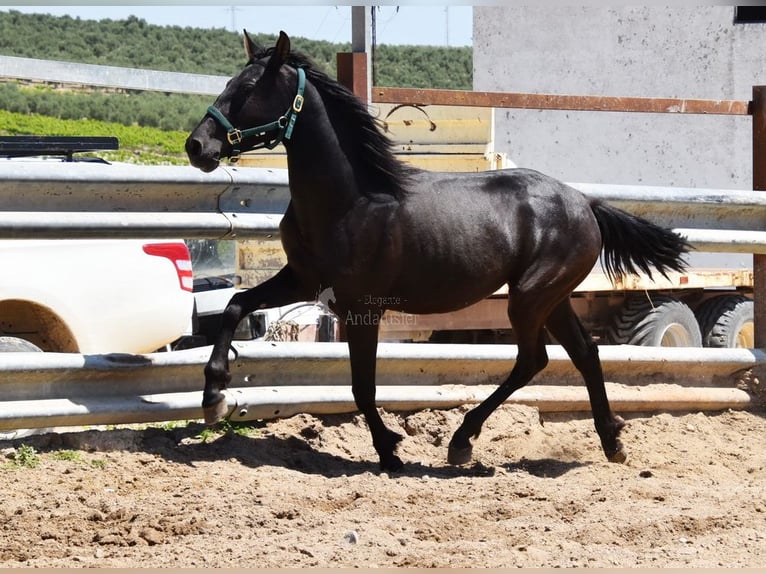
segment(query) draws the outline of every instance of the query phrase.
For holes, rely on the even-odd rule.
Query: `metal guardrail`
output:
[[[211,347],[143,355],[85,355],[44,353],[6,353],[0,363],[0,430],[92,424],[140,422],[202,418],[201,402],[202,372]],[[754,404],[748,393],[736,387],[750,383],[766,365],[764,350],[667,348],[607,346],[599,350],[607,380],[619,380],[620,384],[609,383],[609,395],[617,412],[688,409],[690,404],[702,409],[747,408]],[[226,393],[230,419],[240,421],[288,416],[300,412],[322,414],[356,411],[351,392],[347,344],[341,343],[294,343],[234,342],[238,357],[231,362],[232,382]],[[515,345],[468,345],[380,343],[378,354],[378,403],[388,409],[446,408],[482,400],[508,373],[516,358]],[[550,365],[538,377],[538,383],[515,393],[510,401],[538,406],[542,411],[589,410],[587,395],[579,376],[561,346],[549,346]]]
[[[276,236],[281,217],[289,202],[288,172],[278,169],[222,167],[207,175],[191,167],[145,166],[118,164],[69,163],[53,161],[7,161],[0,164],[0,238],[92,238],[105,237],[166,238],[175,237],[221,239]],[[745,190],[700,189],[579,183],[572,183],[584,193],[683,233],[699,251],[766,253],[766,193]]]
[[[287,175],[284,170],[222,167],[208,175],[191,167],[159,166],[142,166],[126,164],[72,163],[53,161],[0,161],[0,238],[9,239],[48,238],[170,238],[174,237],[222,239],[273,235],[289,201]]]
[[[0,161],[0,238],[186,237],[219,239],[273,236],[290,199],[286,170],[222,167],[207,175],[193,168],[34,161]],[[5,354],[0,364],[0,429],[201,418],[202,373],[210,348],[187,351],[144,355]],[[749,395],[735,386],[766,366],[764,351],[739,349],[681,349],[602,346],[600,351],[605,373],[622,384],[609,386],[616,410],[652,410],[652,404],[666,410],[688,408],[692,396],[697,408],[747,408],[753,404]],[[344,344],[252,343],[238,344],[239,356],[232,368],[234,383],[226,395],[232,420],[276,417],[299,412],[327,413],[355,411],[349,385],[347,348]],[[672,188],[592,184],[572,184],[584,193],[685,233],[696,247],[708,251],[766,253],[766,194],[752,191]],[[391,409],[436,408],[480,401],[490,392],[486,387],[508,372],[515,357],[515,346],[381,345],[379,355],[379,405]],[[539,406],[541,410],[588,409],[587,396],[562,348],[551,346],[549,367],[538,377],[544,384],[522,389],[512,400]],[[660,381],[682,387],[666,391],[628,385]]]
[[[0,77],[12,78],[51,83],[75,84],[131,90],[140,90],[217,96],[224,88],[228,77],[119,67],[27,58],[10,56],[0,56]]]

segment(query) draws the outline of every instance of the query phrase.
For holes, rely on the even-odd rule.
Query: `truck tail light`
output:
[[[187,246],[182,243],[152,243],[143,245],[144,252],[153,256],[165,257],[173,263],[178,277],[181,289],[191,292],[193,291],[193,276],[191,258]]]

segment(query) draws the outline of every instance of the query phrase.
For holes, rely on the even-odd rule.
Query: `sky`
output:
[[[144,19],[151,24],[206,28],[223,28],[240,31],[244,28],[249,32],[277,34],[282,29],[290,35],[334,42],[351,42],[351,5],[345,5],[263,5],[243,5],[239,4],[212,6],[204,5],[145,5],[123,6],[113,5],[41,6],[35,5],[13,6],[0,3],[0,11],[15,10],[26,12],[48,13],[56,16],[67,15],[84,19],[124,19],[131,15]],[[465,5],[431,5],[380,6],[376,15],[376,39],[378,44],[454,46],[472,46],[472,7]]]

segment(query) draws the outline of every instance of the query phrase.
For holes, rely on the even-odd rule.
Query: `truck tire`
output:
[[[14,337],[0,336],[0,352],[43,352],[40,348],[30,342],[20,338]]]
[[[728,348],[754,348],[754,301],[742,295],[726,295],[715,297],[707,300],[698,307],[696,314],[702,335],[702,342],[705,347]]]
[[[673,297],[665,295],[655,295],[649,296],[642,294],[628,298],[607,332],[608,343],[648,346],[679,347],[702,347],[702,337],[698,322],[691,308],[681,301]]]

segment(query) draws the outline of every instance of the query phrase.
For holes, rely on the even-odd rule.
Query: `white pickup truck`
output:
[[[234,291],[231,286],[194,277],[189,249],[183,240],[86,239],[72,240],[2,239],[0,243],[0,351],[33,351],[93,353],[141,353],[207,344],[216,327],[215,318],[223,304],[218,300]],[[11,162],[24,161],[59,161],[65,170],[76,152],[117,149],[116,138],[76,138],[33,136],[1,136],[0,141],[0,160]],[[194,261],[205,261],[200,255],[200,242],[193,242]],[[204,315],[208,335],[199,331],[200,315]],[[195,283],[200,286],[199,301],[195,302]]]
[[[138,353],[155,351],[176,340],[189,330],[194,305],[192,267],[188,249],[183,241],[119,240],[0,240],[0,351],[27,351],[36,350],[90,354],[115,352]]]

